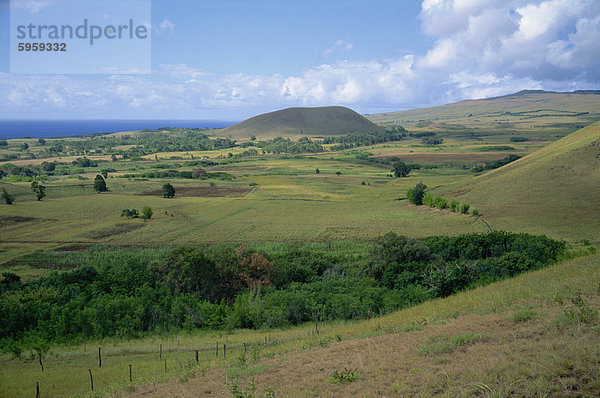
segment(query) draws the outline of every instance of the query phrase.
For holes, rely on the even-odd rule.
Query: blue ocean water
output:
[[[237,122],[212,120],[0,120],[0,139],[9,139],[29,137],[34,138],[48,138],[70,136],[100,133],[109,133],[147,129],[155,129],[161,127],[202,128],[223,128],[234,124]]]

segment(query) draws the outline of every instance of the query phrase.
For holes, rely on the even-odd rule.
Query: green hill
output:
[[[475,132],[488,133],[492,132],[503,133],[511,132],[538,133],[544,136],[559,134],[564,135],[600,120],[600,91],[578,91],[567,93],[548,92],[539,90],[525,90],[514,94],[486,99],[467,100],[441,106],[411,110],[367,115],[368,119],[380,125],[401,125],[412,131],[418,130],[444,132]]]
[[[372,132],[381,130],[381,128],[351,109],[339,106],[329,107],[301,108],[289,108],[256,116],[224,129],[220,134],[237,138],[247,138],[254,136],[259,138],[281,136],[321,135],[326,136],[347,134],[353,132]]]
[[[600,121],[569,135],[519,160],[475,178],[471,183],[448,190],[448,195],[470,201],[473,206],[481,208],[485,218],[490,220],[496,229],[516,229],[574,239],[600,241],[600,150]]]

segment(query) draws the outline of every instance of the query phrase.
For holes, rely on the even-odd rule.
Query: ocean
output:
[[[29,137],[34,138],[49,138],[101,133],[109,133],[147,129],[155,129],[161,127],[202,128],[225,128],[237,122],[212,120],[0,120],[0,139],[9,139]]]

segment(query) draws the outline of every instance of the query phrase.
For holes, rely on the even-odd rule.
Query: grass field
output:
[[[13,205],[0,204],[0,273],[10,271],[28,280],[114,256],[144,256],[148,262],[163,257],[173,246],[242,243],[274,253],[296,243],[368,256],[368,241],[389,231],[412,237],[487,232],[483,219],[496,230],[542,234],[567,241],[571,247],[591,255],[600,243],[600,145],[600,131],[597,94],[570,95],[522,93],[489,101],[474,101],[416,112],[369,115],[370,119],[387,125],[404,124],[411,132],[436,131],[445,141],[439,146],[426,146],[417,137],[365,147],[309,154],[235,157],[243,148],[202,151],[161,152],[133,160],[88,154],[99,166],[80,169],[69,163],[81,155],[43,158],[44,149],[34,140],[11,140],[0,156],[21,156],[1,164],[34,165],[56,160],[66,172],[46,179],[47,197],[37,202],[28,179],[11,175],[0,179],[0,187],[18,195]],[[108,339],[72,346],[53,346],[45,359],[42,373],[36,356],[26,351],[22,360],[0,355],[0,397],[33,396],[37,379],[43,396],[234,396],[235,387],[255,396],[320,396],[596,396],[600,388],[600,351],[598,344],[600,293],[600,254],[566,260],[546,269],[370,320],[322,324],[279,330],[194,331],[169,335],[154,334],[135,340]],[[410,205],[405,192],[419,182],[424,182],[432,193],[467,202],[481,210],[481,217]],[[144,178],[143,173],[168,169],[188,172],[199,166],[185,163],[199,158],[216,162],[203,168],[210,173],[227,173],[235,179]],[[390,177],[391,167],[373,161],[393,157],[422,165],[404,178]],[[525,157],[501,168],[477,174],[472,167],[500,160],[512,153]],[[122,209],[150,206],[155,213],[150,221],[120,218]],[[107,180],[109,192],[98,194],[93,191],[93,178],[103,169],[111,168]],[[181,193],[171,200],[160,196],[161,186],[168,181]],[[88,368],[92,370],[95,389],[91,393]],[[98,347],[102,347],[102,369],[98,365]],[[26,142],[33,157],[19,148]],[[133,382],[129,382],[129,364],[133,364]],[[222,345],[225,341],[229,349],[224,360]],[[215,354],[215,342],[221,344],[218,358]]]
[[[157,336],[131,341],[108,339],[74,346],[54,347],[45,359],[43,373],[36,358],[12,360],[6,354],[0,358],[1,397],[23,396],[35,390],[35,381],[39,381],[42,396],[170,396],[189,397],[203,395],[230,397],[233,382],[246,389],[253,378],[259,395],[269,386],[277,396],[403,396],[407,395],[560,396],[593,396],[600,386],[598,334],[598,306],[600,302],[600,255],[593,255],[569,260],[548,269],[528,273],[516,278],[370,320],[318,325],[319,334],[315,333],[315,324],[284,330],[273,330],[183,333],[169,336]],[[357,381],[336,383],[331,373],[356,368]],[[91,395],[88,369],[92,369],[95,391]],[[102,367],[98,367],[98,347],[102,347]],[[129,382],[129,364],[132,364],[133,382]],[[227,344],[227,357],[223,359],[223,343]],[[199,349],[199,364],[195,362],[195,349]],[[215,351],[216,341],[220,344],[219,358]],[[247,342],[247,353],[243,355],[243,344]]]

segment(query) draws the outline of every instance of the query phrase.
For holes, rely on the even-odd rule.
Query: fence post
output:
[[[226,349],[227,345],[225,343],[223,346],[223,359],[226,359]]]
[[[162,359],[162,343],[160,344],[159,353],[159,359]]]
[[[132,380],[132,364],[129,364],[129,379],[131,383]]]
[[[40,381],[36,381],[36,398],[40,398],[39,382]]]
[[[94,390],[93,383],[93,378],[91,369],[87,369],[89,370],[90,377],[91,389],[92,392]]]
[[[165,357],[164,362],[164,368],[166,374],[167,372],[167,360]]]
[[[199,361],[199,353],[198,355],[199,350],[197,348],[195,351],[195,355],[196,363],[200,362]]]
[[[218,340],[216,343],[216,357],[218,358],[219,349]]]
[[[101,351],[101,347],[99,347],[98,350],[99,366],[100,368],[102,365]]]

